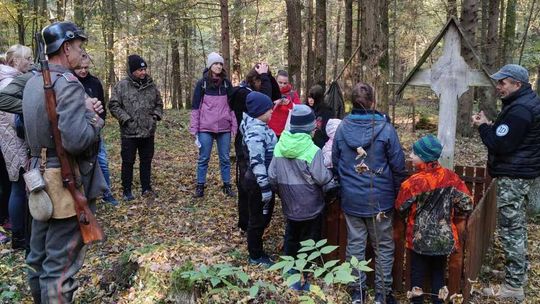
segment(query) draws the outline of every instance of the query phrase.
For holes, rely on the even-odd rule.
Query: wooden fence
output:
[[[495,228],[496,220],[496,186],[484,167],[472,167],[456,166],[455,171],[465,182],[474,199],[474,211],[467,217],[457,219],[457,227],[462,246],[449,257],[447,271],[447,285],[451,295],[455,293],[462,293],[466,301],[470,295],[471,285],[469,280],[475,280],[479,274],[482,260],[490,245]],[[395,213],[394,220],[395,259],[393,270],[394,290],[399,291],[410,290],[410,262],[405,245],[405,221]],[[347,233],[345,219],[340,207],[340,203],[336,200],[328,206],[323,235],[330,244],[339,246],[338,250],[326,258],[346,260]],[[410,174],[415,173],[412,165],[409,161],[406,166]],[[367,257],[373,256],[371,248],[368,248]],[[367,276],[373,278],[374,273],[371,273]],[[423,290],[429,290],[427,284]]]

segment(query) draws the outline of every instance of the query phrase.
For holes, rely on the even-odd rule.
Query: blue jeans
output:
[[[198,132],[198,138],[201,145],[199,151],[199,155],[197,169],[197,184],[206,184],[206,176],[214,139],[216,139],[220,164],[220,170],[223,183],[230,184],[231,179],[230,170],[230,159],[229,154],[230,150],[231,134],[230,132],[220,133]]]
[[[110,188],[111,188],[110,174],[108,164],[108,157],[105,144],[103,138],[100,139],[100,140],[98,156],[97,157],[98,163],[101,169],[104,176],[104,178],[108,187],[104,194],[105,196],[111,194]]]
[[[12,182],[11,187],[11,191],[9,201],[9,215],[11,222],[12,226],[12,230],[14,234],[22,235],[24,233],[25,225],[25,214],[26,194],[25,183],[21,173],[17,182]]]

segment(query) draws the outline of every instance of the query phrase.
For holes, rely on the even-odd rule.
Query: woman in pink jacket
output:
[[[213,52],[208,55],[207,62],[207,68],[203,74],[203,78],[198,81],[195,87],[192,102],[191,122],[189,130],[191,134],[195,136],[197,144],[199,147],[199,156],[197,164],[197,181],[195,197],[203,197],[206,180],[207,171],[214,139],[216,139],[220,164],[220,172],[223,183],[222,190],[227,196],[232,197],[236,196],[231,187],[230,160],[229,156],[231,137],[234,137],[237,131],[237,124],[235,116],[229,105],[228,99],[231,92],[232,86],[223,67],[224,59],[217,53]]]

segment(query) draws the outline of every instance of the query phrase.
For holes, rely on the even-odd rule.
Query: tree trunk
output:
[[[176,12],[171,12],[169,16],[169,27],[171,39],[171,60],[172,64],[171,77],[171,101],[172,109],[181,109],[182,105],[181,98],[182,98],[181,89],[182,86],[181,81],[180,62],[179,43],[177,39],[178,35],[177,24],[178,20],[178,16]]]
[[[464,32],[464,36],[471,44],[473,47],[475,44],[475,38],[477,27],[479,6],[477,0],[464,0],[462,7],[460,24]],[[470,87],[468,91],[462,95],[459,101],[458,120],[458,125],[461,127],[457,130],[460,135],[470,137],[473,133],[473,129],[470,123],[470,117],[472,117],[474,93],[474,88]],[[469,66],[473,67],[475,63],[474,55],[469,48],[462,45],[462,48],[461,52],[463,57]]]
[[[231,72],[230,71],[230,46],[229,23],[228,0],[220,0],[221,22],[221,52],[224,59],[224,68],[227,73]]]
[[[515,31],[516,25],[516,10],[517,0],[508,0],[506,10],[506,18],[505,16],[506,21],[504,29],[503,49],[502,53],[502,57],[503,63],[509,63],[513,62],[513,58],[514,40],[516,35]]]
[[[333,59],[333,65],[332,80],[336,80],[337,75],[338,61],[339,45],[340,39],[341,33],[340,35],[341,27],[341,11],[342,7],[341,5],[341,1],[340,1],[337,14],[337,18],[335,34],[335,41]]]
[[[344,40],[343,59],[345,64],[349,60],[352,55],[352,42],[353,22],[352,18],[353,18],[353,0],[345,0],[345,22],[344,26],[345,26]],[[343,79],[344,88],[343,86],[344,92],[350,92],[352,87],[351,70],[351,64],[345,68]]]
[[[527,19],[527,22],[525,26],[525,32],[524,32],[521,46],[519,56],[518,64],[521,65],[523,54],[526,44],[528,36],[529,26],[530,28],[532,18],[533,16],[533,12],[537,12],[535,7],[536,3],[536,0],[532,0],[531,7],[529,10],[529,15]]]
[[[241,50],[242,23],[243,19],[241,12],[242,12],[241,8],[243,4],[242,5],[242,0],[234,0],[234,7],[231,28],[234,44],[233,42],[232,69],[231,80],[234,85],[237,85],[241,82],[242,78],[240,58]]]
[[[24,17],[25,5],[22,0],[17,0],[16,2],[17,18],[17,27],[18,39],[18,43],[22,45],[25,45],[25,24]]]
[[[321,85],[325,90],[326,86],[326,74],[327,52],[327,32],[326,9],[326,0],[316,0],[315,17],[315,27],[316,31],[315,42],[315,55],[314,78],[314,83]]]
[[[107,74],[105,78],[104,84],[104,88],[105,102],[108,102],[112,85],[116,82],[115,76],[114,65],[115,56],[114,45],[114,41],[115,21],[117,16],[116,5],[115,0],[102,0],[101,3],[103,17],[103,21],[102,25],[103,29],[103,35],[105,47],[105,63]]]
[[[498,39],[499,13],[500,5],[500,0],[489,0],[487,22],[487,27],[485,53],[485,65],[489,73],[494,73],[497,68],[498,53],[493,50],[498,50],[499,46]],[[484,93],[480,95],[479,110],[483,111],[489,119],[494,119],[496,116],[496,98],[494,89],[490,87],[488,88],[481,88],[480,91]]]
[[[501,65],[504,61],[503,52],[503,48],[504,42],[503,44],[504,34],[505,14],[505,0],[500,0],[499,19],[498,40],[499,44],[498,53],[497,65]]]
[[[301,84],[302,86],[301,77],[302,55],[301,49],[302,51],[302,26],[301,11],[302,5],[301,0],[286,0],[288,37],[288,47],[287,51],[289,79],[292,84],[295,85],[297,90],[301,90]]]
[[[59,21],[63,21],[65,18],[65,1],[63,0],[56,0],[56,20]]]
[[[85,11],[84,7],[85,5],[85,1],[83,0],[73,0],[74,13],[74,17],[73,22],[81,28],[84,29],[85,15]]]
[[[306,43],[307,47],[306,60],[306,83],[305,87],[307,93],[313,85],[314,81],[314,75],[313,71],[315,64],[315,55],[313,47],[313,34],[314,30],[313,15],[313,0],[307,0],[306,28]]]
[[[359,81],[362,77],[363,73],[361,68],[362,56],[362,52],[360,51],[356,53],[356,57],[351,64],[352,73],[352,81],[353,85]],[[356,31],[354,47],[356,48],[360,45],[361,41],[362,31],[362,17],[363,13],[362,9],[363,5],[361,4],[366,1],[358,0],[357,11],[356,9],[357,14]]]
[[[361,49],[361,68],[363,75],[361,79],[374,87],[376,95],[377,108],[384,112],[388,112],[388,93],[389,65],[388,42],[389,29],[388,24],[388,4],[387,0],[368,2],[366,1],[362,2],[362,10]]]
[[[183,39],[182,41],[183,49],[184,77],[185,81],[185,90],[186,94],[185,99],[186,109],[191,109],[192,105],[191,98],[191,93],[193,89],[190,81],[191,77],[190,72],[191,63],[189,49],[189,42],[193,36],[193,31],[191,21],[187,20],[184,20],[182,29]]]

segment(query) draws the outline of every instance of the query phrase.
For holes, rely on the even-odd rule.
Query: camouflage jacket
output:
[[[125,138],[146,138],[154,136],[156,127],[156,121],[161,120],[163,113],[163,105],[160,93],[152,79],[148,76],[145,82],[134,81],[129,75],[115,85],[109,103],[109,109],[111,114],[118,120],[121,127],[121,136]]]
[[[402,183],[395,205],[396,209],[407,216],[406,241],[407,248],[424,255],[447,255],[460,246],[458,237],[457,228],[454,222],[455,215],[469,213],[473,208],[471,195],[464,182],[453,172],[440,166],[438,162],[423,163],[418,167],[419,172],[414,174]]]
[[[246,155],[249,155],[249,166],[262,192],[271,190],[271,188],[268,177],[268,169],[272,160],[275,146],[277,142],[277,138],[274,132],[269,128],[267,124],[258,119],[250,117],[250,116],[244,113],[243,115],[243,119],[240,125],[240,131],[243,136],[244,149],[247,149]]]

